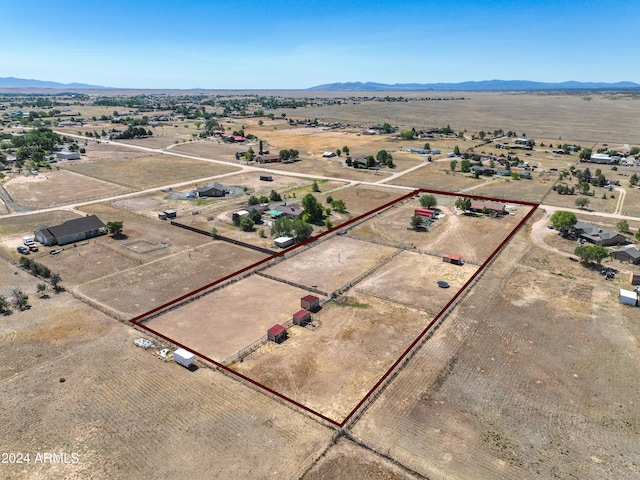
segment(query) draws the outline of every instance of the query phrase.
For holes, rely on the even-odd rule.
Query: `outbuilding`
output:
[[[636,272],[632,272],[630,275],[630,281],[631,285],[640,285],[640,273]]]
[[[166,218],[170,218],[169,219],[178,217],[177,216],[177,212],[174,210],[165,210],[164,213],[166,216]]]
[[[259,179],[262,181],[266,181],[270,182],[274,180],[273,179],[271,175],[260,175]]]
[[[309,322],[311,321],[311,313],[305,309],[301,309],[293,315],[293,322],[295,325],[304,326]]]
[[[310,294],[301,298],[301,307],[308,311],[314,312],[318,310],[320,306],[320,299],[316,296]]]
[[[188,368],[194,363],[195,359],[195,355],[185,349],[179,348],[173,354],[174,361],[179,364],[187,368]]]
[[[638,302],[638,292],[622,289],[620,289],[619,298],[620,303],[626,305],[637,306]]]
[[[279,324],[276,324],[269,329],[267,333],[268,340],[279,344],[285,341],[287,337],[287,332],[286,328]]]
[[[292,245],[293,245],[294,241],[293,237],[287,236],[283,236],[275,239],[274,238],[274,243],[276,247],[282,248],[286,248]]]
[[[442,257],[444,262],[445,262],[457,265],[462,265],[462,263],[461,256],[456,254],[447,254]]]
[[[417,215],[430,220],[434,217],[436,213],[435,210],[428,209],[424,208],[415,208],[414,211],[415,215]]]

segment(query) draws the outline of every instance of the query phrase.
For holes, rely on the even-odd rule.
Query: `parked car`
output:
[[[39,250],[36,244],[30,244],[29,246],[28,244],[28,249],[32,252],[38,252]]]
[[[50,255],[55,255],[63,251],[64,250],[60,248],[58,249],[54,249],[49,252]]]
[[[25,255],[30,253],[30,250],[25,246],[20,245],[20,246],[17,247],[17,251],[20,253]]]

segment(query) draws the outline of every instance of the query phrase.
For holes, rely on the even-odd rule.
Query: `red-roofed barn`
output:
[[[442,257],[444,262],[451,263],[451,264],[460,265],[462,264],[461,257],[460,255],[452,254],[447,254]]]
[[[268,340],[277,343],[282,343],[287,337],[287,333],[286,328],[279,324],[276,324],[269,329],[267,333]]]
[[[310,312],[304,309],[301,309],[293,315],[293,322],[295,325],[304,326],[311,320],[311,316]]]
[[[301,298],[301,307],[307,311],[314,312],[318,310],[320,306],[320,302],[319,298],[313,295],[307,295]]]

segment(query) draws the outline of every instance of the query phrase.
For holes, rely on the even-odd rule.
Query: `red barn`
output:
[[[267,333],[268,340],[277,343],[282,343],[287,337],[287,333],[286,328],[279,324],[276,324],[269,329]]]
[[[307,295],[301,298],[301,308],[311,312],[314,312],[318,310],[320,306],[320,302],[319,298],[313,295]]]
[[[447,254],[442,257],[444,262],[445,262],[457,265],[462,265],[461,257],[460,255],[452,254]]]
[[[304,309],[301,309],[293,315],[293,322],[295,325],[304,326],[309,322],[311,321],[311,316],[310,312]]]

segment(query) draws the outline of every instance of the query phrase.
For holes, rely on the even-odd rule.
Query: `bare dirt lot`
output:
[[[607,478],[635,478],[640,471],[634,446],[640,437],[638,413],[633,404],[636,394],[633,379],[638,375],[638,326],[633,311],[618,304],[615,287],[610,289],[595,273],[586,273],[579,265],[549,256],[528,244],[525,232],[521,232],[466,298],[353,429],[356,436],[428,478]]]
[[[14,178],[3,185],[13,198],[16,204],[27,207],[38,208],[46,208],[93,200],[125,193],[132,192],[132,188],[93,178],[70,171],[62,170],[44,171],[35,176],[22,176]]]
[[[342,236],[337,236],[322,242],[312,248],[294,256],[266,270],[265,273],[279,278],[283,278],[304,285],[314,287],[329,293],[341,287],[385,259],[395,252],[394,248],[356,240]]]
[[[256,275],[247,278],[223,288],[146,322],[148,327],[214,360],[221,362],[231,355],[267,334],[267,330],[276,324],[287,322],[300,308],[300,298],[310,293],[304,290]]]
[[[349,413],[430,321],[432,316],[420,311],[359,293],[344,299],[344,303],[336,302],[327,303],[320,312],[314,315],[313,321],[321,326],[314,331],[296,326],[290,328],[290,338],[280,345],[270,344],[249,356],[241,363],[234,364],[233,368],[255,380],[339,422]]]
[[[193,373],[172,362],[164,363],[151,351],[145,351],[133,345],[138,332],[103,315],[65,293],[38,300],[32,287],[27,292],[33,296],[31,310],[0,317],[0,345],[2,349],[0,419],[5,430],[12,434],[0,436],[0,451],[30,453],[30,463],[2,465],[2,477],[21,480],[62,478],[88,479],[162,477],[169,478],[184,475],[194,478],[299,478],[330,443],[333,431],[262,394],[212,369],[201,368]],[[34,284],[31,276],[0,269],[1,284]],[[35,462],[37,453],[66,453],[69,462],[77,456],[77,463]]]

